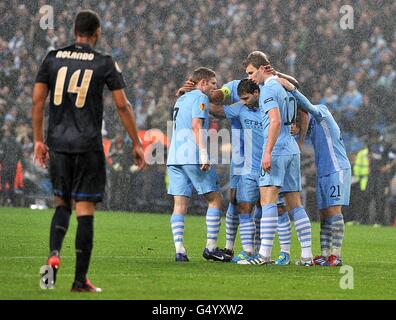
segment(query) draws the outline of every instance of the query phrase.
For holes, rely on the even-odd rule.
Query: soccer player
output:
[[[175,104],[173,112],[173,132],[167,161],[169,181],[168,193],[174,196],[174,209],[170,220],[176,252],[176,262],[182,262],[189,261],[184,244],[184,220],[192,193],[194,187],[199,195],[204,195],[209,204],[206,216],[207,232],[207,243],[202,256],[208,260],[221,261],[225,262],[229,260],[217,246],[217,241],[221,220],[222,197],[219,190],[215,168],[211,166],[207,150],[207,132],[209,125],[209,100],[208,96],[216,87],[217,82],[215,72],[207,68],[201,67],[193,71],[193,80],[196,84],[196,89],[189,92],[178,98]]]
[[[50,229],[50,252],[47,264],[53,268],[55,275],[60,265],[60,254],[63,240],[68,229],[74,199],[78,224],[75,243],[76,247],[76,262],[75,277],[71,292],[101,292],[87,278],[93,243],[93,229],[95,204],[102,200],[105,186],[105,160],[102,143],[101,131],[103,112],[102,94],[105,84],[110,89],[122,122],[133,142],[135,161],[141,169],[145,166],[143,149],[138,137],[134,114],[124,92],[125,85],[120,69],[110,56],[101,54],[93,49],[101,36],[100,20],[96,12],[84,9],[77,14],[74,27],[75,41],[73,45],[49,52],[38,71],[33,92],[32,120],[34,137],[34,159],[41,167],[47,167],[49,154],[49,171],[55,197],[55,210]],[[45,102],[48,95],[50,95],[48,132],[45,145],[43,141],[43,122]]]
[[[241,171],[244,166],[244,137],[241,133],[241,124],[238,118],[234,118],[230,119],[231,125],[231,134],[232,156],[230,168],[230,200],[226,215],[226,241],[225,248],[221,251],[230,259],[233,257],[235,240],[239,224],[239,216],[236,197],[238,181],[241,175]],[[230,105],[240,101],[237,90],[237,88],[241,80],[233,80],[223,85],[221,89],[214,90],[210,93],[209,98],[210,102],[217,105],[224,104]],[[177,92],[175,96],[179,96],[196,88],[196,84],[190,77]],[[294,78],[288,75],[275,71],[270,65],[266,67],[268,71],[281,77],[285,78],[298,87],[298,81]],[[261,218],[261,206],[257,204],[255,211],[256,234],[259,234],[259,222]],[[283,209],[284,203],[279,201],[279,209],[281,213],[286,211]],[[287,215],[283,215],[282,223],[284,224]],[[259,236],[255,238],[255,243],[260,242]],[[280,240],[290,244],[290,240],[285,239]],[[285,231],[288,227],[283,227]]]
[[[259,233],[259,224],[255,224],[255,219],[259,216],[257,208],[261,208],[259,202],[256,207],[256,212],[254,218],[252,215],[253,208],[259,199],[259,180],[262,151],[264,140],[261,114],[259,110],[259,103],[260,89],[252,80],[244,79],[238,83],[237,90],[240,101],[230,106],[211,105],[211,113],[217,116],[224,116],[231,120],[238,120],[242,126],[242,135],[246,138],[245,143],[244,172],[240,172],[236,193],[237,201],[238,205],[240,232],[243,251],[232,259],[232,262],[239,264],[247,264],[246,260],[253,255],[254,251],[255,234]],[[288,218],[288,216],[284,209],[284,204],[281,200],[278,204],[281,218],[285,212]],[[281,246],[284,246],[285,231],[281,228],[280,235]],[[290,253],[290,238],[288,241],[289,246],[287,251]],[[291,239],[290,227],[289,229],[289,235]]]
[[[259,104],[262,117],[264,132],[264,143],[260,181],[260,201],[262,206],[261,231],[261,244],[259,253],[248,260],[251,264],[270,264],[274,238],[278,223],[277,202],[279,192],[283,192],[292,219],[295,223],[297,233],[302,249],[301,258],[296,264],[307,266],[313,266],[311,235],[311,226],[309,218],[302,205],[300,196],[301,186],[300,163],[300,151],[297,143],[291,133],[291,125],[295,120],[297,110],[295,99],[289,96],[283,87],[276,81],[277,77],[266,70],[265,66],[271,65],[268,58],[263,52],[253,51],[247,58],[244,64],[249,78],[260,85],[260,99]]]
[[[244,137],[241,131],[242,126],[240,121],[237,117],[230,118],[231,132],[231,140],[232,154],[230,168],[230,186],[229,184],[230,200],[226,214],[226,242],[225,247],[223,250],[224,254],[230,259],[234,256],[234,246],[239,223],[239,215],[236,196],[238,183],[240,178],[240,173],[244,165]],[[214,90],[211,95],[211,101],[216,100],[230,105],[238,102],[239,98],[237,90],[240,80],[233,80],[221,86],[223,87],[219,90]]]
[[[342,266],[341,253],[341,248],[344,236],[344,223],[342,211],[342,206],[349,206],[351,182],[351,167],[343,141],[340,129],[329,110],[325,105],[314,105],[288,81],[284,79],[279,79],[282,85],[297,99],[298,107],[310,113],[311,117],[309,124],[308,136],[311,138],[315,154],[316,172],[317,177],[316,188],[316,198],[320,216],[321,224],[320,238],[321,246],[321,256],[314,257],[314,264],[324,266]]]

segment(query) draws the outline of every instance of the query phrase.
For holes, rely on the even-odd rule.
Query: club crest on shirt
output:
[[[203,103],[201,103],[199,107],[201,111],[204,111],[205,109],[205,104]]]

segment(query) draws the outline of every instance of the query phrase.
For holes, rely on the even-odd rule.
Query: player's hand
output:
[[[192,77],[189,77],[185,82],[181,88],[180,87],[176,93],[177,98],[178,97],[182,95],[187,92],[189,92],[195,89],[196,88],[196,84],[195,83],[192,79]]]
[[[145,161],[144,152],[143,148],[141,144],[136,144],[133,149],[134,155],[134,163],[138,166],[140,170],[144,169],[145,165],[146,165]]]
[[[278,74],[277,71],[274,70],[272,66],[273,65],[267,65],[264,67],[266,72],[271,73],[274,75],[277,75]]]
[[[294,136],[299,134],[300,130],[300,128],[295,124],[297,123],[292,123],[291,126],[291,135],[293,135]]]
[[[210,165],[209,156],[206,149],[204,148],[203,148],[199,150],[199,156],[201,164],[200,169],[202,171],[208,171],[210,167]]]
[[[296,89],[296,87],[291,83],[287,80],[283,78],[277,78],[277,81],[288,91],[292,91]]]
[[[272,157],[271,153],[267,152],[265,152],[264,157],[262,161],[262,167],[264,171],[269,172],[271,171],[272,159]]]
[[[49,160],[48,147],[42,142],[36,142],[34,146],[34,163],[41,167],[42,168],[47,168],[48,158]]]

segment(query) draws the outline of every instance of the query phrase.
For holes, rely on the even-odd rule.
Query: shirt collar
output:
[[[265,85],[270,81],[273,79],[277,79],[278,77],[276,75],[272,75],[274,76],[271,76],[265,80],[264,85]]]

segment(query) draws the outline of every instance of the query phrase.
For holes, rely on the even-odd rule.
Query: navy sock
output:
[[[76,240],[75,244],[76,250],[76,269],[75,280],[85,284],[86,279],[86,275],[88,271],[93,244],[93,216],[81,216],[77,218],[78,222]]]
[[[51,254],[56,250],[58,255],[61,249],[63,241],[68,229],[71,213],[71,209],[63,206],[57,206],[52,219],[50,231],[50,248]]]

